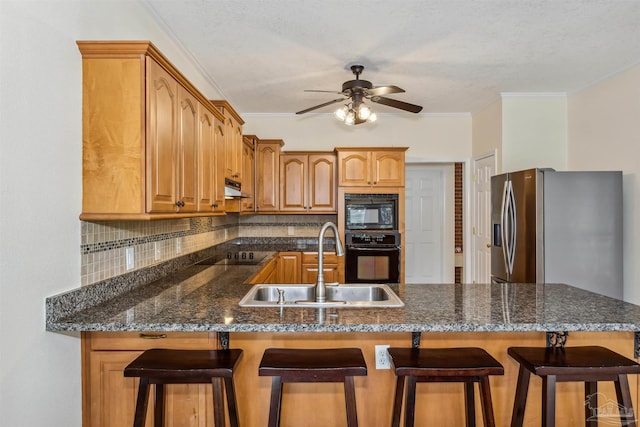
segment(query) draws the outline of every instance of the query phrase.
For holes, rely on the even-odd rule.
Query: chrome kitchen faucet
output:
[[[331,222],[326,222],[321,228],[318,239],[318,272],[316,286],[316,302],[323,303],[326,301],[326,290],[323,271],[324,236],[326,230],[330,228],[333,230],[335,237],[335,247],[337,256],[344,256],[344,249],[340,239],[338,230],[335,224]]]

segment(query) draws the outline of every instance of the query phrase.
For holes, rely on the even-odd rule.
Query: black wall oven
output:
[[[399,283],[400,275],[400,236],[397,231],[385,232],[345,232],[345,283]]]

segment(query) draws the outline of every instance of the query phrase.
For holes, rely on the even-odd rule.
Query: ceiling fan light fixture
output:
[[[359,106],[358,111],[358,118],[361,120],[368,120],[372,113],[372,112],[364,103]]]
[[[350,108],[345,117],[344,122],[347,125],[351,125],[355,124],[356,114],[354,110]]]
[[[375,122],[377,120],[377,116],[376,114],[372,112],[368,117],[366,120],[369,122]]]
[[[334,113],[334,114],[338,120],[344,121],[346,117],[349,110],[347,106],[345,105],[336,110]]]

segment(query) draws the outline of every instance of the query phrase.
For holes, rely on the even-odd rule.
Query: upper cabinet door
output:
[[[147,68],[148,72],[147,85],[148,101],[147,120],[148,124],[147,145],[147,208],[149,212],[175,212],[177,208],[176,203],[176,179],[177,175],[176,166],[177,145],[178,101],[178,84],[175,79],[151,58],[147,58]]]
[[[253,212],[255,209],[255,158],[255,138],[249,138],[245,139],[243,136],[242,151],[242,192],[246,197],[241,199],[241,212]]]
[[[179,212],[195,212],[197,209],[197,192],[198,174],[197,156],[199,132],[199,122],[198,118],[200,106],[196,98],[180,85],[178,85],[178,105],[179,109],[178,146],[177,154],[178,164],[178,177],[177,181],[178,185],[177,203]]]
[[[373,151],[371,154],[371,172],[372,184],[376,186],[389,186],[396,187],[405,185],[405,155],[404,151],[400,152],[396,151]]]
[[[324,154],[309,154],[308,159],[308,186],[309,190],[308,197],[308,202],[309,210],[313,212],[321,211],[324,212],[336,212],[336,194],[337,190],[336,179],[336,155],[332,153]]]
[[[370,187],[403,187],[405,183],[404,175],[405,157],[406,148],[400,148],[362,149],[357,150],[340,148],[336,149],[338,153],[338,166],[339,186]]]
[[[370,170],[370,153],[366,151],[361,151],[342,151],[338,152],[339,172],[339,186],[367,186],[371,185]]]
[[[280,157],[280,211],[304,211],[308,209],[307,190],[308,183],[307,182],[308,156],[303,154],[296,155],[282,153]]]
[[[277,212],[279,209],[279,165],[280,149],[283,143],[283,140],[260,140],[256,148],[256,183],[255,194],[256,212]]]

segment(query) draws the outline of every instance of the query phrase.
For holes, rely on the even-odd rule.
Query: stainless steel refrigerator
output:
[[[564,283],[612,297],[622,298],[623,282],[622,245],[622,175],[621,171],[563,172],[547,169],[531,169],[498,175],[491,178],[492,221],[491,275],[494,282],[545,283]]]

